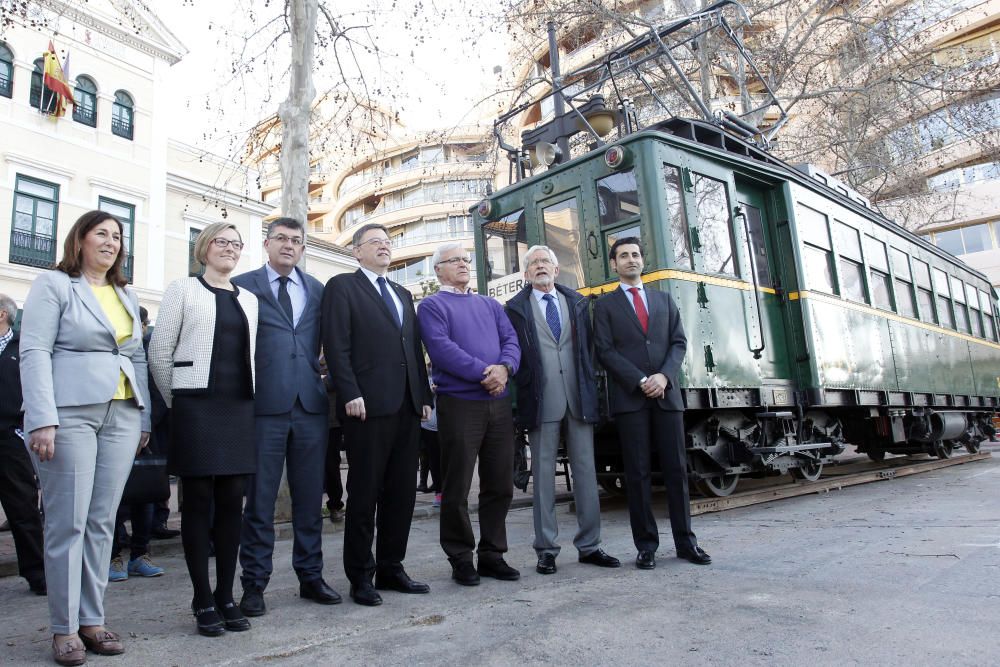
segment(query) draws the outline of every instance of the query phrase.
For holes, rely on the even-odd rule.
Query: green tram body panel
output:
[[[669,291],[677,302],[689,340],[680,380],[690,410],[766,406],[920,406],[969,406],[994,409],[1000,397],[1000,347],[997,343],[996,295],[985,277],[923,240],[876,216],[856,201],[776,161],[769,163],[657,131],[642,131],[616,142],[628,152],[626,164],[616,170],[606,166],[603,148],[523,180],[490,196],[487,217],[474,208],[479,291],[504,301],[523,287],[523,256],[529,246],[543,243],[555,249],[561,269],[558,281],[593,297],[618,285],[607,258],[613,239],[639,235],[646,250],[644,282],[652,288]],[[751,261],[756,261],[758,281],[753,280]],[[757,222],[748,241],[751,215]],[[958,319],[961,331],[947,324]]]

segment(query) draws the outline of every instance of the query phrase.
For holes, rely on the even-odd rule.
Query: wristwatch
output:
[[[648,376],[644,376],[640,379],[639,383],[640,388],[641,387],[649,380]]]
[[[502,362],[502,364],[501,365],[505,367],[508,373],[508,376],[511,377],[513,376],[514,372],[512,365],[508,362]]]

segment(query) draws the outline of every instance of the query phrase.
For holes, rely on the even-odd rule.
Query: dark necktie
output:
[[[393,317],[393,321],[399,326],[401,327],[401,323],[396,305],[389,291],[386,279],[380,276],[377,280],[382,297],[389,309]]]
[[[558,308],[555,298],[552,294],[546,294],[542,297],[546,302],[546,314],[545,312],[546,321],[556,341],[560,341],[561,331],[561,326]]]
[[[644,333],[648,333],[648,313],[644,303],[639,293],[639,289],[635,287],[632,287],[628,289],[632,296],[633,303],[637,317]]]
[[[294,325],[293,309],[289,293],[288,294],[287,284],[290,279],[286,276],[278,276],[279,284],[277,300],[280,306]]]

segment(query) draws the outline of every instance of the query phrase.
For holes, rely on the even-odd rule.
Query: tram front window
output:
[[[554,252],[559,262],[559,274],[556,281],[571,289],[578,289],[585,284],[580,249],[581,233],[578,200],[574,197],[542,209],[545,242]]]
[[[519,209],[496,220],[485,223],[482,228],[486,255],[485,266],[481,268],[485,273],[488,295],[504,302],[523,287],[523,258],[527,251],[524,209]]]
[[[602,227],[607,227],[641,214],[640,209],[635,173],[631,170],[612,174],[596,181],[600,222]]]
[[[703,271],[707,273],[738,276],[734,258],[732,232],[731,234],[728,199],[724,182],[699,174],[694,174],[694,185],[700,243],[700,250],[703,260]]]

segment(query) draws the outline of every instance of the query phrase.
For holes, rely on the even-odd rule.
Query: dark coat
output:
[[[432,404],[419,328],[411,293],[398,283],[387,281],[402,303],[403,320],[401,329],[382,297],[360,268],[356,273],[333,276],[325,287],[322,303],[322,335],[325,357],[337,396],[338,409],[342,412],[346,403],[360,397],[364,398],[366,414],[373,417],[393,415],[404,409],[403,400],[408,386],[412,410],[420,416],[423,406]]]
[[[647,398],[638,386],[642,377],[662,373],[668,379],[668,387],[663,398],[656,400],[661,410],[682,411],[684,406],[678,383],[678,375],[685,355],[687,343],[678,308],[669,293],[645,288],[648,304],[648,333],[644,333],[627,295],[619,287],[598,299],[594,308],[594,337],[597,356],[609,375],[608,387],[611,414],[634,412],[646,406]]]
[[[326,391],[319,370],[320,340],[320,306],[323,290],[322,283],[295,267],[306,286],[307,296],[306,305],[296,327],[278,303],[272,291],[266,268],[262,266],[232,279],[233,283],[255,295],[258,300],[258,315],[256,345],[256,371],[255,412],[259,415],[276,415],[291,412],[297,397],[306,411],[313,414],[326,414],[329,408]]]
[[[532,304],[532,287],[528,285],[506,303],[506,312],[517,334],[521,352],[521,364],[514,378],[516,389],[516,404],[515,421],[518,427],[528,430],[540,428],[542,385],[542,365]],[[580,405],[584,421],[595,424],[599,417],[596,379],[592,357],[592,332],[588,300],[577,292],[556,283],[555,289],[566,298],[570,314],[572,342],[576,363]]]
[[[22,394],[19,365],[19,336],[15,333],[12,339],[0,354],[0,437],[14,437],[13,429],[21,427],[23,422],[22,401]]]

